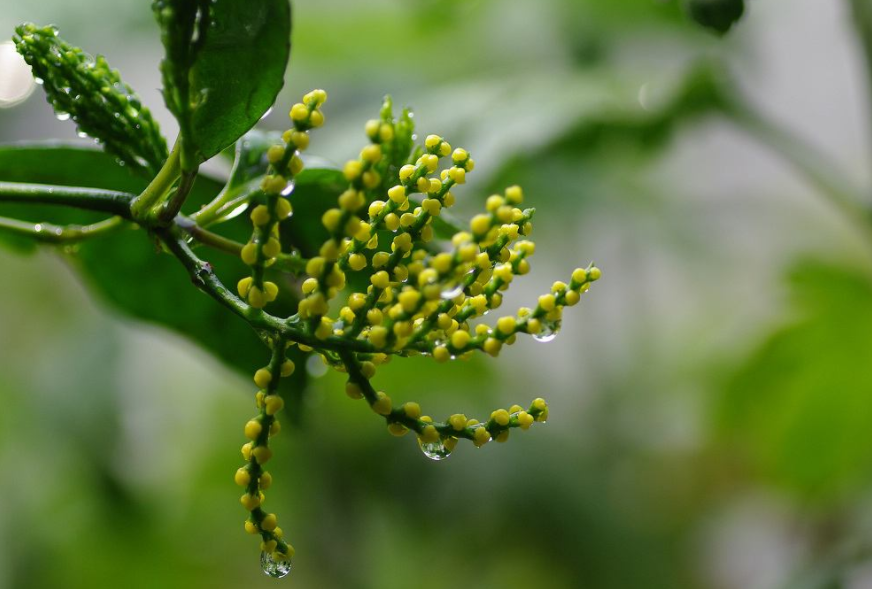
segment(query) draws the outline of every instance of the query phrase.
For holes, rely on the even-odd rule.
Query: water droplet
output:
[[[230,220],[238,216],[247,210],[249,206],[247,202],[243,202],[233,208],[229,213],[225,214],[222,213],[220,217],[222,221]],[[221,210],[224,210],[223,206]]]
[[[456,283],[458,284],[447,285],[445,289],[440,294],[441,298],[446,299],[453,299],[463,293],[463,283]]]
[[[56,113],[56,118],[61,121],[65,121],[69,119],[71,115],[68,113],[62,112],[58,112],[60,113]]]
[[[35,77],[34,79],[35,83],[39,85],[43,85],[44,84],[44,80],[43,79],[39,77]]]
[[[291,569],[292,563],[289,557],[277,560],[273,558],[274,555],[281,556],[277,553],[269,553],[265,551],[261,553],[261,567],[266,575],[275,578],[282,578],[288,575]]]
[[[266,112],[261,116],[260,120],[262,121],[268,117],[271,113],[273,111],[273,107],[269,107]]]
[[[82,131],[77,131],[77,133],[76,133],[79,138],[87,138],[88,136],[88,134]]]
[[[446,447],[443,439],[440,439],[434,442],[424,443],[419,436],[418,441],[419,447],[424,455],[431,460],[440,461],[448,458],[452,451]]]
[[[295,183],[292,181],[290,181],[283,191],[282,189],[281,195],[286,197],[290,195],[293,191],[295,187]]]
[[[560,326],[559,322],[542,321],[540,333],[533,335],[533,339],[542,343],[546,343],[555,339],[559,330]]]
[[[312,354],[307,358],[306,365],[306,369],[309,375],[314,378],[319,378],[323,376],[327,373],[327,367],[324,363],[320,354]]]

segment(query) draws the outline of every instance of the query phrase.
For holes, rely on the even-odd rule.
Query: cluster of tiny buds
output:
[[[342,170],[347,185],[320,220],[328,235],[316,255],[306,261],[297,313],[284,321],[294,328],[287,341],[274,342],[271,365],[256,372],[258,416],[247,423],[245,433],[250,441],[242,448],[247,464],[237,472],[237,483],[247,488],[241,502],[251,512],[245,529],[261,536],[263,553],[273,561],[290,559],[293,550],[282,538],[274,515],[262,511],[263,491],[271,480],[261,466],[270,458],[269,437],[278,432],[277,412],[284,406],[276,388],[278,379],[293,372],[293,363],[285,359],[286,346],[296,344],[303,353],[316,352],[327,365],[347,375],[346,392],[352,399],[365,399],[374,412],[384,417],[389,432],[399,437],[413,430],[424,455],[436,460],[447,458],[461,437],[480,447],[492,440],[505,443],[512,428],[525,429],[548,418],[548,403],[538,397],[525,409],[518,405],[492,412],[488,420],[480,421],[456,413],[437,423],[412,401],[395,407],[390,397],[371,383],[378,367],[396,356],[428,355],[438,362],[468,358],[477,351],[496,356],[522,333],[544,342],[556,337],[565,307],[575,305],[602,273],[594,264],[574,270],[567,282],[558,281],[530,307],[521,307],[489,324],[481,318],[502,305],[503,295],[517,275],[527,275],[535,246],[531,240],[533,208],[522,208],[524,193],[516,185],[486,199],[484,212],[473,217],[467,229],[456,229],[448,242],[435,243],[436,226],[451,226],[442,213],[456,203],[453,190],[464,184],[476,165],[467,150],[453,147],[439,135],[428,135],[422,145],[413,150],[413,127],[408,110],[396,121],[388,98],[379,119],[366,122],[365,133],[370,142]],[[263,279],[265,269],[281,255],[278,223],[292,213],[285,197],[302,165],[298,153],[308,146],[308,131],[324,122],[319,108],[327,98],[324,92],[316,89],[290,110],[294,128],[283,134],[283,143],[268,150],[270,166],[262,185],[262,198],[250,212],[254,229],[251,241],[242,249],[242,259],[253,271],[238,283],[240,297],[258,310],[278,295],[277,285]],[[347,290],[348,284],[367,284],[365,288]]]
[[[366,399],[374,412],[384,417],[390,434],[400,437],[411,431],[416,432],[419,445],[427,457],[436,460],[443,460],[452,452],[460,438],[470,439],[476,447],[481,447],[492,440],[502,443],[508,440],[510,428],[526,430],[535,422],[545,422],[548,418],[548,405],[543,398],[536,398],[526,410],[516,404],[507,409],[499,409],[492,412],[489,419],[483,423],[460,414],[453,414],[443,422],[434,422],[432,418],[423,414],[418,403],[408,402],[394,408],[390,397],[382,391],[375,391],[367,380],[374,372],[374,368],[365,361],[346,383],[346,394],[353,399]]]
[[[324,90],[314,90],[306,95],[301,103],[295,104],[289,112],[293,127],[282,134],[282,145],[274,145],[269,148],[266,155],[269,163],[269,169],[261,184],[261,202],[251,209],[250,217],[254,228],[251,239],[242,247],[241,254],[242,261],[252,268],[251,275],[240,280],[237,287],[240,297],[257,310],[278,298],[278,287],[274,282],[263,280],[264,269],[274,264],[281,251],[279,232],[280,222],[292,215],[291,202],[286,198],[293,188],[293,178],[304,168],[300,153],[309,146],[309,131],[324,124],[324,116],[320,108],[328,98]]]
[[[273,359],[269,366],[257,370],[254,376],[254,382],[259,389],[255,397],[259,413],[245,424],[244,435],[249,441],[242,446],[242,454],[247,463],[235,473],[235,482],[244,488],[245,492],[240,499],[243,506],[250,514],[244,525],[247,532],[261,536],[261,551],[274,562],[289,561],[294,553],[293,547],[283,539],[283,532],[277,525],[277,515],[263,511],[262,506],[265,499],[264,491],[270,487],[272,480],[270,473],[263,469],[272,456],[269,440],[280,432],[280,424],[276,416],[283,408],[284,402],[277,392],[278,379],[292,375],[295,369],[294,362],[284,357],[285,346],[283,342],[276,342]]]

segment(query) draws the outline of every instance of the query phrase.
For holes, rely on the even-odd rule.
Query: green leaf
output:
[[[161,30],[166,56],[161,65],[166,104],[179,122],[182,138],[182,168],[188,171],[225,149],[252,127],[272,106],[284,82],[284,74],[290,51],[291,12],[288,0],[259,0],[255,2],[244,0],[155,0],[153,9]]]
[[[34,76],[42,83],[48,101],[60,118],[70,118],[77,124],[79,131],[98,139],[107,151],[132,168],[145,168],[154,175],[167,157],[167,147],[156,122],[132,89],[122,81],[117,70],[113,70],[102,56],[92,59],[80,49],[70,45],[58,37],[55,27],[38,27],[32,24],[25,24],[16,28],[15,47],[32,68]]]
[[[771,335],[730,380],[721,400],[717,415],[724,443],[737,450],[758,477],[780,485],[807,499],[830,501],[859,489],[869,481],[872,470],[872,358],[872,281],[869,276],[850,269],[810,262],[798,266],[792,275],[792,289],[800,316]]]
[[[161,253],[146,232],[130,228],[78,244],[67,259],[78,269],[94,292],[127,315],[168,328],[196,342],[247,376],[269,360],[269,352],[248,324],[194,287],[182,266],[172,256]],[[98,150],[58,145],[0,147],[0,180],[86,186],[137,192],[147,184],[147,179],[117,164],[112,157]],[[201,255],[207,255],[217,274],[231,285],[250,271],[238,258],[201,249]],[[194,203],[206,203],[222,188],[216,181],[200,176],[194,186],[190,197]],[[292,288],[286,287],[280,300],[270,311],[288,314],[295,310],[296,302],[291,295]],[[41,216],[47,207],[16,205],[16,212]],[[305,377],[305,370],[300,369],[286,383],[300,391]],[[1,207],[0,214],[9,215],[9,209]],[[302,361],[298,351],[291,359]],[[66,213],[58,209],[56,215]]]
[[[691,18],[702,26],[722,35],[728,32],[733,25],[741,18],[744,12],[744,0],[689,0],[687,7]]]

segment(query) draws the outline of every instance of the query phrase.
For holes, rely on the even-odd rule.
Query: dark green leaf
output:
[[[79,48],[71,46],[57,36],[57,29],[26,24],[16,28],[17,35],[14,39],[18,51],[30,65],[37,80],[41,81],[48,101],[60,118],[71,118],[77,125],[80,132],[88,134],[101,142],[107,151],[117,157],[129,167],[148,169],[152,174],[158,170],[167,156],[167,146],[149,110],[142,106],[140,99],[130,87],[122,81],[117,70],[112,70],[102,55],[93,60]]]
[[[793,275],[792,287],[800,313],[800,318],[777,330],[733,377],[725,391],[718,415],[727,443],[737,448],[758,476],[782,485],[807,498],[830,500],[856,489],[868,481],[872,472],[872,424],[872,282],[868,276],[852,270],[815,263],[799,265]]]
[[[189,170],[220,152],[249,130],[270,108],[283,85],[285,68],[289,57],[291,22],[289,0],[259,0],[255,3],[244,0],[156,0],[152,6],[161,29],[166,56],[161,65],[166,103],[179,122],[182,135],[182,167]]]
[[[268,361],[269,353],[257,336],[245,322],[199,291],[191,282],[182,266],[172,256],[162,253],[146,232],[131,228],[78,244],[68,260],[79,270],[96,293],[127,315],[162,325],[198,343],[244,374],[248,374]],[[0,180],[86,186],[137,192],[147,184],[146,179],[117,164],[113,158],[97,150],[57,145],[53,146],[0,147]],[[200,255],[207,256],[220,277],[231,284],[250,271],[236,258],[200,248]],[[190,196],[194,203],[208,202],[220,189],[220,184],[208,178],[199,177]],[[293,289],[283,288],[283,297],[270,311],[289,314],[295,309],[296,302],[290,294]],[[41,215],[45,207],[17,205],[15,211],[3,207],[0,214],[20,213]],[[299,370],[288,383],[300,390],[306,370]],[[55,215],[71,214],[57,209]],[[55,222],[65,222],[65,218],[56,218]]]

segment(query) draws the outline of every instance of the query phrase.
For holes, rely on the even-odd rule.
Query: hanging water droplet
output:
[[[441,438],[434,442],[423,442],[419,436],[418,441],[419,447],[424,455],[431,460],[440,461],[448,458],[451,453],[451,450],[447,448],[442,438]]]
[[[560,326],[559,322],[542,321],[540,333],[533,335],[533,339],[542,343],[546,343],[555,339],[559,330]]]
[[[60,112],[56,113],[56,118],[61,121],[65,121],[69,119],[71,115],[70,114],[70,113],[63,112]]]
[[[286,197],[290,195],[293,191],[295,187],[295,185],[294,181],[290,181],[287,185],[283,191],[282,189],[281,195]]]
[[[307,358],[306,365],[306,369],[309,375],[314,378],[319,378],[325,375],[328,369],[323,360],[321,354],[312,354]]]
[[[290,557],[275,559],[272,557],[277,556],[283,556],[276,552],[270,553],[264,551],[261,554],[261,567],[266,575],[275,578],[283,578],[289,574],[292,565]]]
[[[43,79],[39,77],[35,77],[34,80],[35,83],[39,85],[43,85],[44,84],[44,80]]]
[[[76,133],[79,138],[87,138],[88,136],[88,134],[80,130]]]

